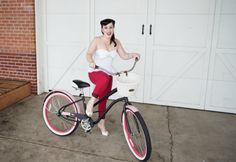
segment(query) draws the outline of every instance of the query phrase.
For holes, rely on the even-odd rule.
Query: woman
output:
[[[105,19],[100,22],[102,35],[94,38],[89,47],[87,53],[86,57],[89,64],[89,72],[88,74],[90,79],[93,84],[95,84],[95,87],[93,91],[91,99],[88,102],[86,110],[86,114],[91,117],[93,113],[93,106],[96,101],[96,100],[101,98],[111,90],[112,86],[112,76],[100,70],[96,69],[95,70],[95,65],[101,66],[102,67],[109,71],[115,72],[112,66],[112,64],[113,58],[117,55],[119,55],[122,59],[126,60],[134,58],[140,58],[140,55],[136,53],[127,53],[123,48],[119,40],[115,38],[114,32],[115,22],[114,20],[110,19]],[[105,127],[105,117],[98,123],[98,127],[100,128],[102,135],[106,136],[110,135],[109,134]],[[106,99],[98,105],[99,115],[101,117],[106,108],[107,99]]]

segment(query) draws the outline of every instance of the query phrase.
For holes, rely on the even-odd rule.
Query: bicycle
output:
[[[106,95],[95,103],[94,107],[104,100],[112,95],[117,92],[122,91],[126,92],[119,92],[124,96],[112,101],[107,107],[103,115],[95,120],[85,114],[81,113],[79,104],[77,103],[81,102],[85,113],[86,109],[85,97],[84,94],[83,89],[90,86],[90,84],[86,82],[79,80],[73,80],[74,86],[73,86],[76,90],[80,90],[79,99],[76,100],[74,96],[67,92],[63,90],[54,90],[49,92],[45,97],[43,104],[43,117],[46,124],[50,131],[59,136],[66,136],[72,134],[77,128],[79,123],[83,129],[88,132],[111,110],[112,106],[119,102],[124,102],[123,109],[121,116],[121,120],[123,128],[123,132],[127,143],[133,155],[140,161],[146,161],[150,158],[152,149],[150,135],[147,127],[143,118],[140,113],[138,109],[132,105],[127,97],[135,92],[135,88],[133,87],[127,89],[127,87],[123,87],[123,91],[119,86],[113,89]],[[131,69],[124,71],[113,73],[109,72],[102,68],[97,66],[96,67],[112,75],[116,75],[119,79],[123,73],[123,77],[130,76],[129,72],[133,70],[138,60],[136,59]],[[94,111],[95,114],[99,111]]]

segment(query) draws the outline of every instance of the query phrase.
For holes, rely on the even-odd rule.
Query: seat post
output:
[[[80,90],[82,96],[84,96],[84,92],[83,88],[78,89]]]
[[[85,99],[84,92],[83,88],[80,88],[80,93],[81,91],[80,96],[82,99],[83,104],[84,112],[86,111],[86,106]]]

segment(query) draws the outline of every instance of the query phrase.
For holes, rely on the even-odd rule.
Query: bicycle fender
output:
[[[49,90],[49,91],[44,97],[43,103],[44,101],[45,103],[45,101],[48,97],[49,96],[53,93],[58,92],[65,92],[62,90]],[[67,93],[66,92],[66,94],[67,94]]]
[[[132,105],[127,105],[126,108],[128,108],[132,110],[134,112],[138,112],[139,110],[135,107]]]
[[[61,92],[67,95],[74,101],[76,101],[76,100],[73,95],[68,92],[64,90],[54,90],[52,91],[51,91],[45,96],[44,101],[48,98],[48,96],[52,94],[53,93],[57,92]],[[75,103],[76,107],[78,111],[79,114],[80,112],[80,107],[78,103]]]

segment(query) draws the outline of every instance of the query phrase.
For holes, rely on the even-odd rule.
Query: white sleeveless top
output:
[[[94,54],[93,57],[95,64],[107,70],[107,71],[116,72],[113,66],[112,65],[113,60],[117,54],[116,50],[108,51],[104,49],[97,49]],[[101,71],[98,69],[94,69],[89,67],[89,72],[97,71]]]

